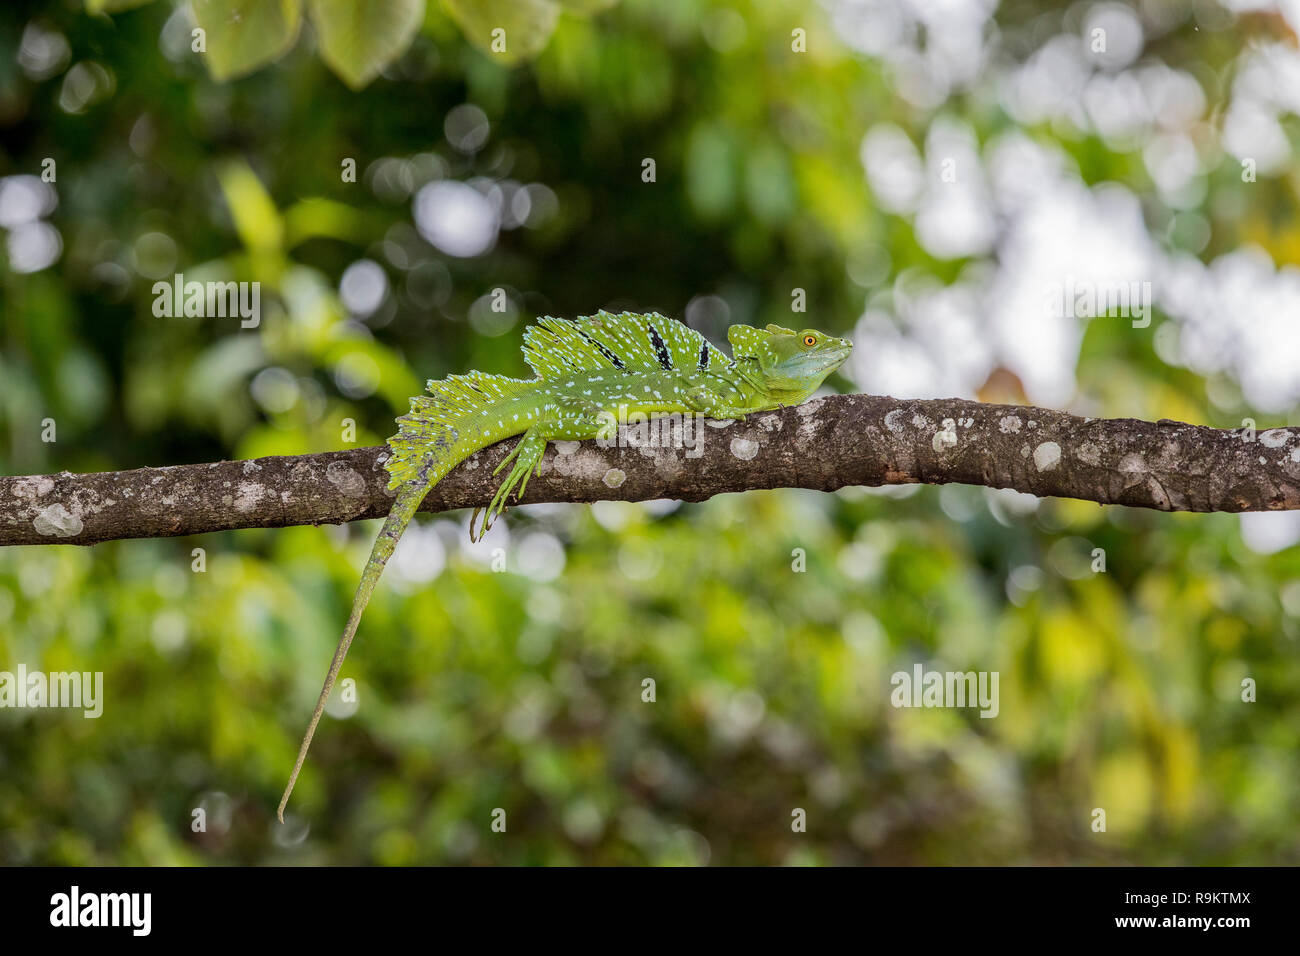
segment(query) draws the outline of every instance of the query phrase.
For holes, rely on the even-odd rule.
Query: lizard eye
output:
[[[802,339],[802,343],[807,347],[811,348],[817,344],[817,337],[811,333],[809,334],[805,334]]]

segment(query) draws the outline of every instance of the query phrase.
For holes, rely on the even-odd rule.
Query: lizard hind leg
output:
[[[491,526],[495,516],[493,510],[497,503],[497,498],[500,493],[500,488],[487,509],[476,507],[471,514],[469,525],[469,538],[472,544],[482,540]],[[516,444],[514,448],[507,454],[493,471],[493,476],[498,474],[524,449],[527,432]],[[487,515],[481,526],[476,533],[475,524],[486,509]],[[504,505],[496,510],[496,514],[504,513],[505,509]],[[509,476],[503,486],[510,481]]]
[[[540,430],[536,425],[522,436],[516,446],[494,471],[494,476],[513,460],[513,467],[498,488],[486,510],[483,523],[477,539],[473,539],[473,518],[471,522],[471,539],[480,541],[499,516],[504,513],[510,493],[518,486],[521,497],[528,478],[540,465],[548,439]]]
[[[605,426],[598,407],[585,402],[567,401],[562,404],[562,414],[556,419],[539,422],[527,430],[517,444],[494,471],[494,476],[513,460],[514,466],[497,490],[487,509],[484,524],[480,531],[478,541],[489,530],[496,517],[504,513],[509,495],[517,488],[517,499],[522,497],[532,473],[538,472],[548,442],[557,439],[579,440],[597,437]]]

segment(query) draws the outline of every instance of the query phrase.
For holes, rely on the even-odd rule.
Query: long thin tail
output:
[[[283,813],[294,787],[330,693],[335,683],[361,618],[388,559],[419,506],[435,481],[414,481],[402,486],[375,543],[362,575],[347,624],[338,644],[309,725],[302,741],[296,762],[277,809],[277,818],[283,824]]]

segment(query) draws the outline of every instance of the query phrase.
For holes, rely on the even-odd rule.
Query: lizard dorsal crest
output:
[[[768,324],[764,330],[742,325],[733,325],[728,329],[727,336],[733,347],[733,353],[737,359],[760,359],[760,351],[773,335],[797,335],[797,331],[774,324]]]
[[[571,320],[545,316],[525,331],[524,357],[540,379],[553,380],[579,372],[591,372],[606,369],[625,372],[707,368],[726,361],[725,356],[707,342],[700,333],[678,321],[658,314],[616,313],[603,312]]]
[[[727,337],[732,346],[735,359],[758,359],[760,350],[763,345],[771,336],[773,332],[742,325],[732,325],[727,332]]]

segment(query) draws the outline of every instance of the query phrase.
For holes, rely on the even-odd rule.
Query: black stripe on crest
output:
[[[620,358],[613,352],[601,343],[595,340],[580,328],[577,328],[578,333],[601,354],[616,368],[625,371],[626,367]]]
[[[706,342],[703,343],[698,361],[698,368],[701,370],[708,368],[710,357],[709,344]]]
[[[653,323],[648,323],[648,329],[651,342],[654,348],[660,365],[666,370],[672,370],[674,368],[671,357],[659,332]]]

